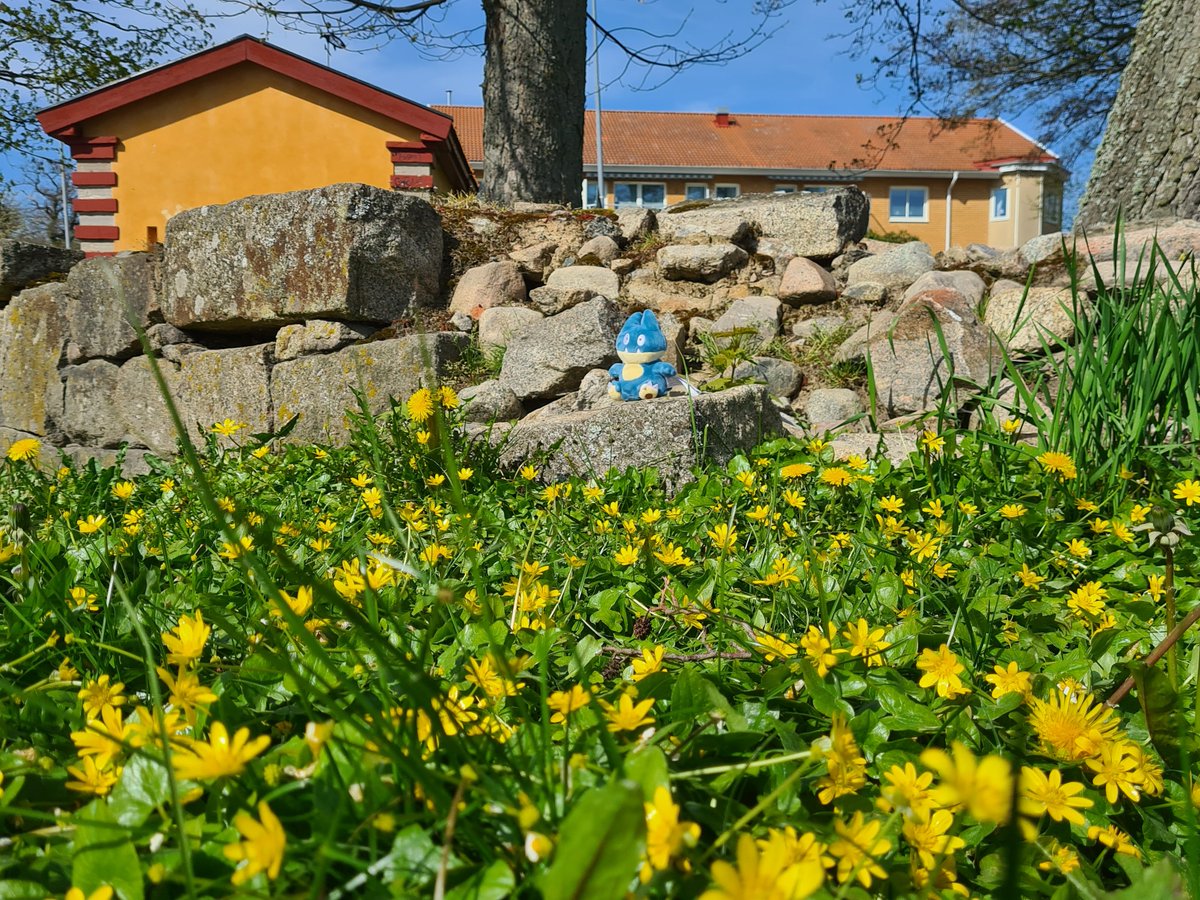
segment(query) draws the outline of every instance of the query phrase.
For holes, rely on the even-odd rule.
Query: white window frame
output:
[[[924,186],[894,186],[889,189],[888,201],[889,222],[925,223],[929,222],[929,188]],[[917,191],[923,193],[923,201],[922,206],[923,216],[892,216],[892,193],[900,190],[908,192]]]
[[[799,192],[796,184],[776,184],[773,188],[773,193],[777,194],[785,195]]]
[[[990,221],[1008,221],[1010,217],[1010,212],[1012,193],[1007,185],[992,188],[989,196],[990,212]],[[996,215],[997,203],[997,192],[1005,191],[1005,212],[1003,216]]]
[[[708,183],[700,182],[690,182],[685,183],[684,200],[695,199],[709,199],[711,194]],[[689,190],[694,188],[699,188],[703,190],[703,197],[699,198],[689,198],[687,195]]]
[[[648,181],[613,182],[613,207],[617,209],[617,188],[621,185],[627,185],[635,188],[636,200],[635,207],[642,208],[662,209],[668,205],[668,195],[666,182]],[[643,199],[643,188],[648,185],[659,186],[663,189],[663,200],[661,206],[645,207]],[[620,208],[629,208],[627,205]]]
[[[598,179],[592,178],[583,178],[581,193],[582,208],[604,208],[606,198],[599,196],[598,183]],[[588,189],[593,186],[597,189],[597,202],[596,206],[588,206]]]
[[[739,197],[741,192],[739,184],[733,183],[715,183],[711,195],[714,200],[735,199]],[[723,188],[732,188],[735,192],[733,197],[719,197],[718,192]]]

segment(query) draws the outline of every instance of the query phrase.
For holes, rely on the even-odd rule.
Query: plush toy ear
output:
[[[642,315],[641,325],[643,329],[652,329],[656,332],[661,330],[653,311],[651,310],[645,310]]]

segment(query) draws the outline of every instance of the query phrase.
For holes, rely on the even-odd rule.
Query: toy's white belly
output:
[[[623,366],[621,376],[623,380],[632,381],[642,377],[644,370],[642,365],[635,363],[625,363]]]

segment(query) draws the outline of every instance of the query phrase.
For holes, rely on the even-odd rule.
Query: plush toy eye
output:
[[[645,344],[645,335],[640,335],[637,339],[637,344],[639,347]]]
[[[628,346],[630,339],[630,334],[625,334],[622,338],[622,346]]]

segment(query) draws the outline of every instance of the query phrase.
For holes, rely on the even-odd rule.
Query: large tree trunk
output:
[[[1119,214],[1129,221],[1173,217],[1200,218],[1200,19],[1195,0],[1148,0],[1137,28],[1132,54],[1123,74],[1076,222],[1084,227],[1113,222]]]
[[[519,200],[579,204],[581,192],[586,53],[586,0],[482,0],[486,18],[484,86],[484,174],[481,194],[487,199],[507,203]]]

